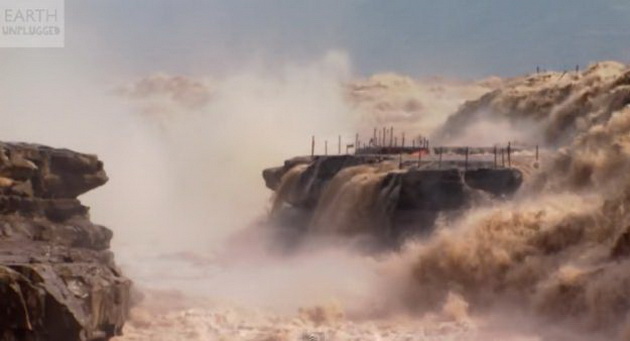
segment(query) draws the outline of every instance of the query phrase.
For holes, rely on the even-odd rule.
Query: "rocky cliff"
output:
[[[120,333],[129,308],[129,293],[131,282],[121,274],[114,262],[112,253],[108,248],[113,233],[105,227],[93,224],[89,219],[88,208],[77,199],[79,195],[106,183],[108,179],[101,162],[94,156],[39,145],[16,143],[0,143],[0,303],[0,340],[106,340]]]

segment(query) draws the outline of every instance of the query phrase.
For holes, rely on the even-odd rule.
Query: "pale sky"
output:
[[[260,61],[272,65],[286,61],[296,62],[318,58],[331,50],[343,51],[350,57],[355,74],[362,75],[390,71],[416,76],[442,75],[475,78],[491,75],[508,76],[530,72],[538,66],[549,69],[569,69],[595,61],[612,59],[626,62],[630,61],[630,0],[395,0],[320,0],[316,1],[282,0],[212,0],[204,1],[182,0],[66,0],[66,49],[53,51],[0,49],[0,57],[20,58],[31,55],[49,54],[52,60],[72,57],[115,65],[114,72],[139,74],[160,71],[175,73],[222,72],[253,61]]]

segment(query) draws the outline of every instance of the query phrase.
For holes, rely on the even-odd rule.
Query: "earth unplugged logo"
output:
[[[65,41],[65,31],[64,0],[0,0],[0,48],[19,48],[64,47]]]

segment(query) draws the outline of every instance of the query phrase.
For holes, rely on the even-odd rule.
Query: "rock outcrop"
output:
[[[124,277],[114,263],[113,255],[109,248],[112,232],[105,227],[93,224],[89,219],[88,208],[77,199],[79,195],[106,183],[108,179],[101,162],[94,156],[39,145],[16,143],[0,143],[0,303],[0,340],[64,340],[106,340],[120,333],[129,309],[130,280]]]
[[[504,197],[512,194],[522,185],[523,175],[518,169],[486,167],[482,162],[480,167],[458,168],[453,161],[446,167],[439,169],[426,165],[422,167],[405,166],[405,162],[392,155],[349,155],[302,157],[287,160],[282,167],[270,168],[263,171],[263,177],[268,188],[276,192],[274,208],[276,214],[283,206],[311,213],[304,215],[302,221],[298,220],[297,230],[318,230],[320,225],[326,225],[325,229],[329,231],[355,231],[349,234],[368,234],[387,245],[395,245],[408,236],[427,233],[431,231],[440,212],[458,210],[466,207],[469,202],[479,194],[494,197]]]

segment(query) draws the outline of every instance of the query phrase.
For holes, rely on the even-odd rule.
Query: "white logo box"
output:
[[[0,0],[0,48],[29,48],[64,47],[65,43],[65,0]]]

